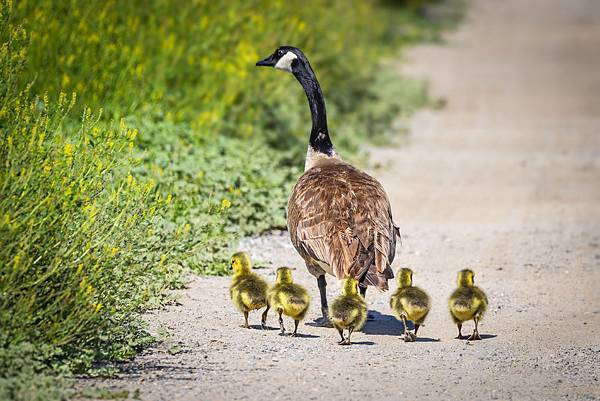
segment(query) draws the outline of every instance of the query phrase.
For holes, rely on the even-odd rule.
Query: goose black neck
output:
[[[325,103],[318,81],[310,66],[304,67],[294,72],[296,78],[302,86],[305,92],[311,112],[312,122],[312,127],[310,139],[310,145],[315,151],[329,155],[333,155],[333,146],[328,133]]]

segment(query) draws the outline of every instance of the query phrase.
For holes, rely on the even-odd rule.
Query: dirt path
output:
[[[168,341],[136,358],[119,378],[89,383],[103,388],[140,390],[142,400],[168,400],[429,399],[600,399],[600,135],[600,3],[594,0],[558,0],[508,1],[485,0],[473,2],[469,18],[456,33],[449,36],[449,45],[416,48],[409,54],[411,71],[431,81],[432,92],[449,100],[443,111],[422,113],[412,120],[412,134],[405,148],[373,151],[373,159],[389,164],[390,169],[377,173],[391,197],[394,213],[405,237],[393,267],[408,265],[414,268],[416,283],[428,290],[434,301],[421,343],[407,344],[397,338],[402,328],[390,315],[387,293],[368,292],[368,301],[377,318],[353,338],[358,343],[348,348],[337,346],[335,330],[302,325],[303,338],[278,337],[277,332],[239,329],[242,317],[234,312],[228,298],[228,278],[197,278],[181,296],[182,305],[146,316],[152,329],[166,328],[172,335]],[[478,284],[488,292],[491,308],[481,327],[485,340],[472,343],[453,339],[456,333],[446,311],[446,300],[453,287],[457,269],[472,267],[477,273]],[[241,246],[251,251],[255,259],[294,266],[296,279],[308,286],[315,301],[308,319],[318,316],[318,290],[284,234],[245,241]],[[330,280],[330,297],[337,293],[340,285]],[[258,271],[273,280],[273,268]],[[250,316],[257,325],[259,315]],[[269,324],[277,326],[272,314]]]

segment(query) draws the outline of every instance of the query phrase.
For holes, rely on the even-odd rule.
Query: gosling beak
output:
[[[275,57],[272,54],[264,59],[257,62],[256,65],[257,66],[267,66],[274,67],[276,63]]]

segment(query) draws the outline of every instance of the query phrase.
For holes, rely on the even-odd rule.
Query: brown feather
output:
[[[335,157],[319,163],[315,163],[298,179],[288,204],[288,227],[293,245],[309,265],[326,265],[337,278],[352,277],[378,287],[383,290],[388,289],[387,280],[394,277],[389,264],[394,260],[397,229],[393,222],[389,200],[383,188],[376,179]]]

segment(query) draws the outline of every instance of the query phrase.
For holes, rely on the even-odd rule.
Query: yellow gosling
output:
[[[266,306],[266,308],[262,315],[261,324],[261,328],[265,329],[267,313],[269,308],[267,298],[268,285],[264,279],[252,272],[252,267],[249,255],[244,252],[238,252],[232,256],[230,266],[233,271],[233,275],[230,287],[230,296],[236,308],[244,314],[245,323],[240,327],[249,328],[248,317],[250,311],[260,309]]]
[[[407,343],[416,341],[418,329],[423,324],[425,319],[431,308],[431,301],[429,296],[421,289],[412,285],[413,270],[407,268],[403,268],[398,271],[397,276],[398,290],[391,296],[390,305],[392,310],[397,319],[402,321],[404,326],[404,339]],[[407,320],[413,321],[414,325],[414,334],[407,329]]]
[[[285,332],[285,328],[283,322],[282,314],[291,317],[295,323],[294,332],[290,335],[293,337],[297,336],[297,331],[299,322],[304,319],[310,304],[310,296],[305,288],[297,284],[293,283],[291,271],[288,267],[280,267],[277,271],[276,283],[269,292],[269,301],[270,307],[274,308],[279,315],[279,322],[282,336]]]
[[[458,287],[451,295],[448,302],[450,312],[452,317],[458,328],[458,334],[457,339],[464,339],[461,331],[463,322],[473,319],[475,326],[474,331],[468,340],[481,340],[478,330],[478,323],[482,318],[488,306],[488,299],[484,292],[479,288],[474,285],[474,272],[468,268],[458,273],[457,281]]]
[[[340,334],[341,340],[337,344],[344,345],[351,345],[351,335],[353,331],[361,329],[367,318],[367,308],[365,300],[358,292],[358,280],[351,278],[347,278],[343,281],[342,288],[342,294],[334,300],[329,309],[329,317],[330,321]],[[344,337],[344,329],[348,329],[348,338]]]

